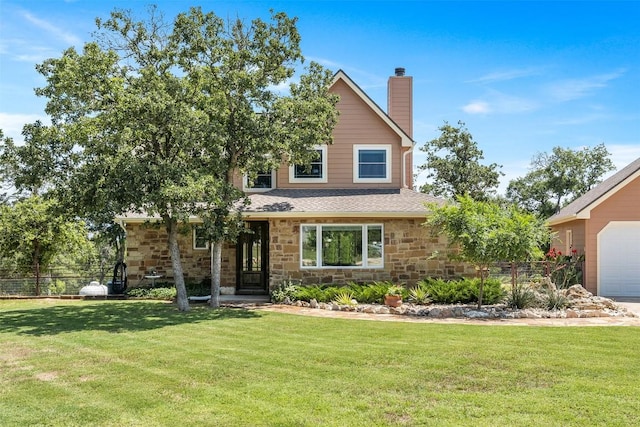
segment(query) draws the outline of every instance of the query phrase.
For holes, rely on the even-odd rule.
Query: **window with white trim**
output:
[[[304,224],[301,227],[300,249],[301,257],[301,268],[384,268],[383,229],[382,224],[320,224],[316,225]]]
[[[572,254],[573,244],[573,234],[571,229],[565,231],[565,255],[569,256]]]
[[[327,183],[327,146],[325,145],[315,147],[316,155],[308,165],[290,165],[289,182],[292,183]]]
[[[200,225],[193,225],[193,250],[206,250],[209,248],[209,244],[205,234],[204,226]]]
[[[361,145],[355,144],[353,147],[353,183],[386,183],[391,182],[391,145],[384,144],[376,145]]]
[[[259,171],[256,176],[253,182],[249,182],[247,175],[244,175],[243,180],[243,191],[260,192],[268,191],[276,188],[276,174],[274,169],[270,171]]]

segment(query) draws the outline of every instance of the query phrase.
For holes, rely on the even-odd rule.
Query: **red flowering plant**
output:
[[[584,255],[578,255],[577,249],[572,249],[570,255],[563,255],[562,251],[552,248],[545,254],[546,268],[546,273],[558,289],[564,289],[576,284],[582,284],[582,271]]]

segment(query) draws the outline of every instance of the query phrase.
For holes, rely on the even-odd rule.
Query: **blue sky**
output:
[[[485,155],[485,162],[503,164],[502,189],[512,179],[525,174],[535,153],[550,151],[555,146],[575,149],[605,143],[617,167],[621,168],[640,156],[640,1],[577,2],[469,1],[464,2],[364,1],[199,1],[197,5],[222,17],[250,19],[257,17],[268,18],[270,8],[298,17],[304,56],[336,71],[341,68],[382,107],[386,109],[386,81],[396,67],[403,67],[414,79],[414,138],[416,142],[416,165],[425,162],[418,148],[439,135],[438,128],[446,121],[454,124],[462,119]],[[131,9],[143,18],[148,1],[41,0],[37,1],[2,0],[0,4],[0,128],[19,142],[22,125],[40,119],[47,122],[44,112],[45,100],[34,96],[33,88],[45,85],[33,66],[49,57],[58,57],[64,49],[91,40],[95,17],[105,18],[114,7]],[[189,7],[189,2],[165,0],[156,2],[168,19]]]

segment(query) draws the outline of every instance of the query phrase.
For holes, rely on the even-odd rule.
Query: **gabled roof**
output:
[[[590,219],[590,211],[606,200],[630,182],[639,177],[640,177],[640,157],[598,185],[571,203],[560,210],[559,212],[548,219],[550,226],[577,219]]]
[[[393,131],[398,134],[401,139],[401,145],[404,147],[412,147],[414,143],[413,139],[409,135],[382,109],[342,70],[340,70],[334,75],[331,87],[338,81],[341,80],[359,96]]]
[[[248,217],[342,217],[346,218],[363,217],[419,217],[426,218],[427,210],[424,203],[432,203],[443,204],[445,200],[407,189],[276,189],[268,192],[250,195],[251,203],[243,212],[243,216]]]

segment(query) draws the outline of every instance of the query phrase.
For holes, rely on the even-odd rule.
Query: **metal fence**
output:
[[[41,270],[39,278],[39,286],[40,290],[39,295],[78,295],[79,291],[82,287],[87,285],[92,281],[98,281],[102,284],[106,284],[106,281],[111,280],[111,272],[103,267],[95,266],[80,265],[76,266],[53,267]],[[0,267],[0,296],[34,296],[38,295],[37,286],[38,281],[33,273],[25,273],[13,268]]]
[[[584,261],[581,259],[556,259],[558,260],[535,261],[523,263],[516,263],[502,262],[494,264],[489,270],[489,276],[499,278],[505,281],[515,279],[519,283],[537,281],[543,278],[549,278],[555,285],[558,289],[564,289],[576,284],[583,284]]]

